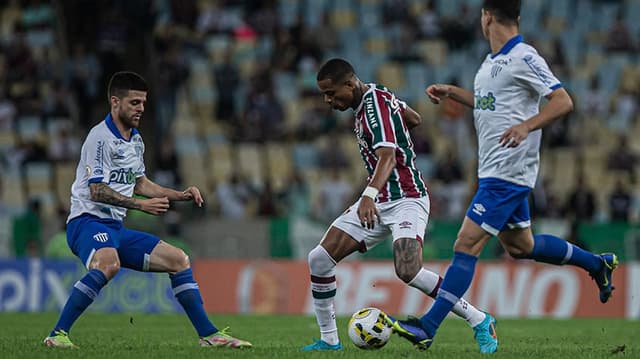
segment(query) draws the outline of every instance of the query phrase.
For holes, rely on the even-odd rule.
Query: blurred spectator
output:
[[[595,116],[603,116],[606,114],[608,107],[607,95],[600,87],[600,83],[597,76],[592,76],[589,84],[589,88],[582,97],[582,101],[578,102],[580,111],[589,119]]]
[[[616,142],[617,146],[608,154],[607,165],[607,169],[625,172],[635,184],[635,168],[638,163],[638,155],[632,151],[628,143],[628,136],[625,134],[619,134]]]
[[[308,217],[311,207],[310,200],[310,188],[303,175],[295,169],[287,182],[283,195],[287,208],[286,212],[289,216],[302,217]]]
[[[176,40],[168,42],[166,51],[161,56],[158,66],[157,82],[155,92],[157,99],[155,102],[156,108],[155,135],[158,140],[171,132],[171,127],[175,120],[176,112],[177,93],[181,89],[189,74],[188,68],[183,53],[180,41]]]
[[[257,212],[258,216],[269,217],[278,216],[277,200],[277,196],[273,189],[272,183],[269,179],[265,179],[264,186],[258,197]]]
[[[0,131],[9,131],[13,130],[14,126],[14,120],[17,113],[17,110],[12,100],[8,99],[6,95],[6,91],[4,85],[0,85]]]
[[[442,119],[438,123],[442,132],[446,138],[450,139],[455,146],[456,151],[463,161],[467,161],[475,156],[473,149],[469,144],[469,138],[472,138],[469,127],[471,122],[467,118],[467,108],[459,102],[448,99],[444,99],[441,104],[440,108]],[[458,79],[454,77],[449,80],[449,83],[455,86],[459,86]]]
[[[571,220],[569,227],[569,232],[567,236],[567,241],[573,244],[586,251],[590,251],[588,246],[581,238],[579,230],[580,222],[576,220]]]
[[[333,136],[328,136],[325,143],[323,147],[320,151],[319,158],[319,165],[326,169],[331,170],[335,168],[343,169],[347,168],[349,163],[346,154],[343,149],[338,137],[337,134]]]
[[[180,173],[180,166],[175,148],[174,139],[170,137],[164,137],[162,141],[157,149],[156,154],[157,158],[156,163],[156,168],[154,176],[155,182],[163,186],[173,188],[179,187],[183,185]]]
[[[238,89],[240,85],[240,76],[239,71],[233,60],[233,51],[230,46],[225,53],[223,61],[215,66],[213,70],[213,75],[215,84],[216,100],[216,119],[221,121],[230,122],[236,120],[237,112],[235,104],[238,93]]]
[[[634,51],[634,47],[630,32],[624,20],[624,13],[619,13],[613,25],[609,31],[607,37],[605,47],[607,51],[613,53],[620,52],[625,53]]]
[[[92,117],[92,109],[98,97],[98,88],[101,71],[100,65],[97,58],[94,53],[88,52],[82,43],[76,43],[73,47],[73,52],[66,62],[65,67],[64,86],[73,92],[78,103],[80,124],[83,126],[84,130],[88,130],[91,126],[93,122]]]
[[[73,97],[69,93],[65,87],[60,82],[55,83],[51,94],[45,98],[43,105],[43,115],[48,119],[64,118],[68,119],[72,118]]]
[[[450,50],[458,50],[468,48],[470,44],[474,42],[476,34],[476,25],[478,21],[475,13],[471,13],[469,6],[465,3],[460,3],[459,7],[459,11],[456,12],[455,16],[446,18],[442,21],[441,30],[442,37],[446,42]]]
[[[613,97],[613,99],[607,124],[609,128],[620,134],[626,133],[631,129],[638,111],[638,100],[636,95],[631,88],[621,88]]]
[[[244,117],[244,121],[241,122],[243,138],[240,140],[255,141],[276,140],[281,139],[283,132],[284,117],[285,113],[281,103],[277,98],[274,91],[270,72],[265,69],[260,71],[254,76],[253,87],[248,95]]]
[[[304,102],[303,110],[298,121],[298,127],[292,130],[296,140],[301,141],[310,141],[315,139],[319,136],[331,133],[337,126],[337,119],[333,110],[328,106],[324,102],[320,96],[313,96]]]
[[[433,178],[441,182],[438,191],[439,200],[440,205],[439,214],[445,218],[460,218],[463,214],[466,197],[468,190],[467,185],[464,181],[464,176],[463,167],[457,155],[457,153],[453,148],[449,148],[445,155],[437,162]]]
[[[41,224],[40,201],[36,199],[33,199],[29,201],[26,211],[14,219],[13,224],[13,243],[14,255],[18,258],[29,256],[40,256],[43,252],[43,245],[41,235]]]
[[[609,195],[608,201],[609,203],[609,209],[610,219],[613,221],[620,221],[625,222],[629,221],[631,215],[632,205],[632,195],[627,189],[623,182],[619,179],[618,179],[613,190]]]
[[[59,131],[54,134],[51,139],[50,137],[48,154],[50,159],[56,161],[68,161],[77,159],[81,148],[82,144],[79,138],[73,135],[72,130],[69,128],[62,127]]]
[[[220,205],[220,210],[221,216],[225,218],[236,219],[246,218],[247,212],[247,207],[251,194],[250,186],[237,174],[232,174],[228,181],[218,184],[218,185],[215,191],[216,200]]]
[[[594,192],[587,185],[583,174],[579,174],[575,179],[574,188],[570,194],[564,211],[574,220],[585,221],[592,221],[597,210],[596,205]]]
[[[329,170],[329,174],[324,176],[319,185],[319,194],[316,209],[317,217],[322,221],[328,223],[332,221],[339,215],[348,208],[352,201],[352,196],[353,188],[340,174],[340,169],[334,167]]]
[[[439,17],[436,11],[435,4],[435,0],[428,0],[426,3],[426,7],[421,13],[417,19],[421,37],[428,39],[430,39],[440,36],[440,30]]]

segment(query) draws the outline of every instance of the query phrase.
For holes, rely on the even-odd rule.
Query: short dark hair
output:
[[[148,91],[148,86],[144,78],[140,75],[134,72],[128,71],[122,71],[114,73],[109,82],[108,89],[109,97],[114,96],[122,98],[126,96],[129,90],[140,91]]]
[[[329,60],[324,64],[323,64],[318,72],[317,77],[317,81],[321,81],[326,79],[330,79],[334,82],[339,82],[345,80],[349,76],[355,74],[354,69],[350,63],[345,60],[338,58],[334,58]]]
[[[491,12],[497,18],[498,22],[507,23],[518,24],[518,18],[520,15],[521,4],[521,0],[484,0],[482,7],[483,9]]]

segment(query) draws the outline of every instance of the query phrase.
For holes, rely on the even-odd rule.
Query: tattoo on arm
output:
[[[101,182],[99,183],[94,183],[90,184],[91,198],[94,201],[112,205],[132,209],[140,209],[141,207],[139,203],[135,199],[131,197],[125,196],[115,191],[109,187],[106,183]]]

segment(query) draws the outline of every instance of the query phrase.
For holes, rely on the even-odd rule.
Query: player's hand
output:
[[[425,91],[426,95],[427,95],[433,104],[439,104],[442,99],[449,96],[449,86],[442,84],[433,84],[428,87]]]
[[[375,221],[377,217],[378,224],[381,224],[380,216],[377,208],[373,199],[366,196],[361,197],[357,212],[358,217],[362,226],[372,230],[375,226]]]
[[[191,186],[182,192],[183,198],[183,200],[187,201],[192,200],[201,208],[204,203],[204,201],[202,196],[198,188],[194,186]]]
[[[153,215],[159,215],[167,212],[169,208],[169,201],[168,197],[160,197],[158,198],[153,198],[137,200],[140,205],[140,210]]]
[[[502,147],[516,147],[523,141],[527,138],[529,131],[528,127],[525,123],[521,123],[511,127],[505,131],[501,137],[499,142]]]

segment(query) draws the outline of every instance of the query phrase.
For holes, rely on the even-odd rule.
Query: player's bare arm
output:
[[[433,84],[428,87],[425,91],[426,95],[428,96],[432,103],[439,104],[443,98],[449,98],[461,103],[462,104],[471,108],[475,107],[474,106],[474,96],[472,92],[453,85],[441,84]]]
[[[203,198],[199,190],[196,186],[191,186],[183,191],[179,191],[158,185],[145,176],[141,176],[136,181],[136,185],[133,192],[146,197],[155,198],[167,197],[169,201],[186,201],[193,200],[200,208],[204,202]]]
[[[145,199],[137,199],[123,195],[113,190],[106,183],[100,182],[98,183],[90,183],[91,200],[98,202],[131,209],[136,209],[141,210],[150,214],[157,215],[164,213],[169,209],[169,201],[166,197]]]
[[[411,129],[421,124],[422,120],[421,116],[414,110],[411,107],[407,106],[403,113],[402,117],[405,122],[405,123],[409,129]]]
[[[538,114],[519,124],[511,127],[504,132],[500,139],[500,145],[508,147],[516,147],[527,138],[529,132],[543,128],[555,120],[567,114],[573,110],[573,103],[570,96],[564,88],[558,88],[546,97],[549,101]]]
[[[360,201],[357,213],[362,226],[372,230],[375,225],[375,218],[377,217],[378,223],[381,223],[380,216],[374,200],[375,196],[380,189],[384,186],[396,165],[395,148],[389,147],[381,147],[376,149],[375,153],[379,160],[375,169],[371,180]],[[367,195],[367,191],[371,188],[375,189],[376,193],[372,195]]]

